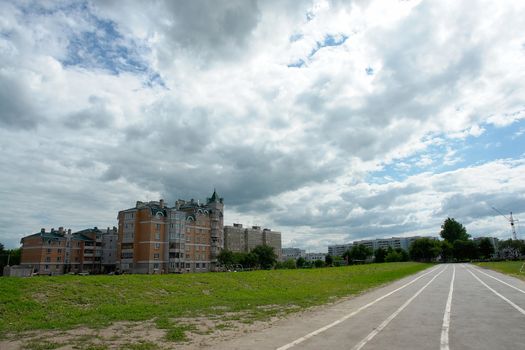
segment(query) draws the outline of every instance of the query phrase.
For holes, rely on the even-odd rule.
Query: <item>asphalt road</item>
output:
[[[525,349],[525,282],[496,272],[464,264],[447,264],[435,267],[349,300],[278,322],[271,327],[224,343],[214,344],[213,349],[271,349],[275,350],[298,349],[429,349],[452,350],[477,349]]]

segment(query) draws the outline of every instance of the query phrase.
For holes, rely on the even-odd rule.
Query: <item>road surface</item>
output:
[[[469,264],[443,264],[349,300],[312,312],[306,312],[297,317],[281,321],[269,328],[225,342],[213,345],[213,349],[271,349],[275,350],[322,349],[430,349],[434,350],[497,349],[525,349],[525,282],[490,270],[485,270]]]

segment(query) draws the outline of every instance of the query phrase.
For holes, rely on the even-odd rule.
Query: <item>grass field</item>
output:
[[[499,272],[517,277],[525,281],[525,267],[520,274],[520,269],[524,263],[524,261],[500,261],[498,262],[484,262],[476,263],[476,265],[494,270]]]
[[[61,330],[84,326],[100,329],[118,321],[135,321],[154,320],[157,328],[166,330],[166,337],[173,341],[184,339],[184,332],[189,329],[177,327],[173,319],[215,315],[222,315],[245,322],[267,319],[275,315],[299,310],[360,292],[423,270],[430,265],[410,262],[360,265],[345,267],[320,269],[259,271],[236,273],[214,273],[171,275],[70,276],[20,278],[0,278],[0,338],[12,337],[21,332],[32,330]]]

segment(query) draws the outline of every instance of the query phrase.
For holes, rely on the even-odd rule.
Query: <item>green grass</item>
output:
[[[95,328],[104,327],[116,321],[132,321],[155,320],[157,327],[168,331],[167,338],[180,339],[180,324],[173,324],[171,320],[181,317],[212,316],[237,313],[241,319],[250,321],[264,319],[286,310],[290,312],[331,301],[341,297],[351,295],[423,270],[430,264],[404,263],[371,264],[336,268],[293,270],[258,271],[238,273],[214,273],[171,275],[67,276],[22,278],[1,278],[0,283],[0,336],[29,330],[70,329],[80,325]]]
[[[494,270],[499,272],[517,277],[525,281],[525,267],[523,272],[520,273],[520,269],[525,261],[500,261],[498,262],[482,262],[476,263],[476,265]]]

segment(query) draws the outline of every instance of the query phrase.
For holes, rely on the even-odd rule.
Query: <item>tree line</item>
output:
[[[3,270],[5,266],[9,265],[11,266],[20,264],[21,253],[21,249],[20,248],[12,249],[5,249],[4,245],[0,242],[0,277],[3,273]]]

